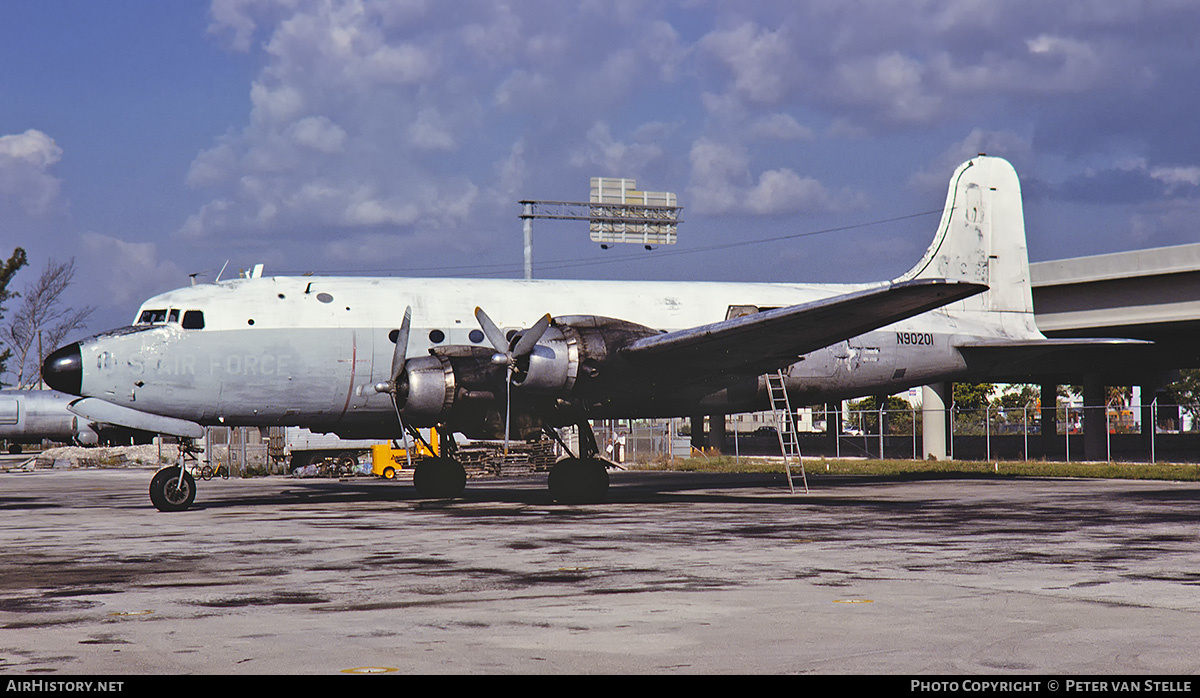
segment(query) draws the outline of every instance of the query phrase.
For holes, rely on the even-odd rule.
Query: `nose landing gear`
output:
[[[193,504],[196,494],[196,482],[191,473],[187,472],[185,465],[187,460],[195,460],[198,451],[191,439],[180,439],[179,464],[162,468],[152,478],[149,489],[149,495],[152,503],[159,511],[168,512],[184,511]]]

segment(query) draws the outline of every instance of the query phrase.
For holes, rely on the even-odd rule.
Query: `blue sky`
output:
[[[535,276],[563,278],[868,281],[899,275],[921,255],[934,229],[939,211],[953,167],[978,152],[1007,157],[1022,175],[1031,258],[1035,261],[1197,241],[1200,187],[1200,131],[1195,125],[1200,89],[1200,5],[1193,2],[902,0],[741,1],[216,0],[207,2],[10,0],[0,8],[0,253],[23,245],[32,259],[13,284],[19,291],[52,259],[74,258],[79,268],[72,301],[96,306],[91,332],[128,322],[144,297],[185,284],[191,272],[211,280],[227,260],[232,271],[263,262],[268,272],[521,277],[520,199],[584,200],[590,176],[634,176],[642,189],[675,191],[684,210],[678,245],[669,250],[601,249],[589,242],[584,224],[539,221],[535,227]],[[844,226],[855,228],[767,243],[756,241]]]

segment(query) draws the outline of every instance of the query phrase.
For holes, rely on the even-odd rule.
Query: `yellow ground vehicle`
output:
[[[394,448],[391,443],[375,444],[371,447],[372,465],[372,474],[389,480],[395,478],[397,472],[407,466],[409,462],[408,455],[405,448]],[[423,457],[435,457],[438,446],[438,437],[436,429],[430,429],[429,446],[433,449],[432,451],[422,443],[413,443],[411,447],[413,463]]]

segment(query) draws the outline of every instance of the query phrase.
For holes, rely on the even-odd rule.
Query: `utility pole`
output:
[[[659,245],[675,244],[680,210],[674,193],[637,191],[635,179],[591,178],[591,201],[580,202],[523,200],[519,202],[522,207],[524,267],[524,280],[532,280],[532,220],[536,218],[589,221],[591,241],[599,243],[604,250],[617,243],[641,243],[648,251]]]

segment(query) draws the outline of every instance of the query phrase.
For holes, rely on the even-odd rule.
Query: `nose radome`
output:
[[[43,381],[53,389],[62,392],[75,395],[81,395],[82,370],[81,345],[77,342],[58,349],[52,353],[45,359],[42,369]]]

